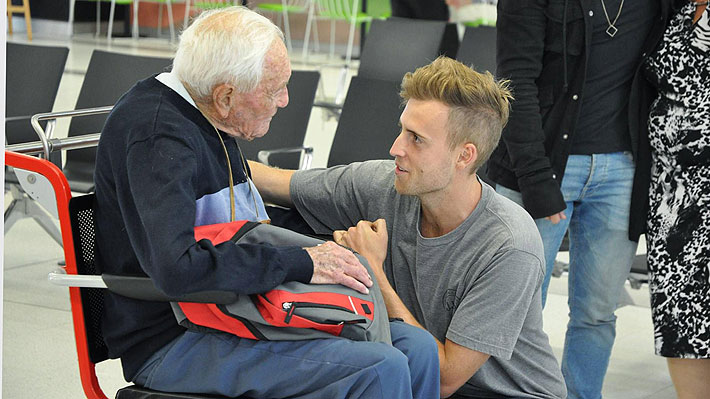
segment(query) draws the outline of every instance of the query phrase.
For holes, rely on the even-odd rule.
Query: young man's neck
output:
[[[448,188],[439,192],[426,195],[420,197],[421,205],[421,232],[422,236],[430,238],[442,236],[456,229],[460,224],[464,222],[477,206],[481,198],[482,186],[475,174],[469,176],[464,181],[459,184],[453,184]]]

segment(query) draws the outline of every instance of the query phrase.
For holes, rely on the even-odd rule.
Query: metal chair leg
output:
[[[315,4],[315,0],[310,0],[309,2],[307,22],[306,23],[306,30],[304,38],[304,42],[302,54],[303,62],[307,62],[308,56],[308,46],[310,35],[311,27],[313,22],[315,9],[314,11]]]
[[[163,5],[164,4],[160,3],[158,5],[158,16],[157,35],[159,37],[161,37],[162,33],[162,23],[163,9]]]
[[[288,5],[286,0],[282,0],[282,15],[277,16],[283,18],[284,30],[287,48],[288,52],[291,53],[292,49],[292,42],[290,32],[290,28],[287,8]]]
[[[61,246],[62,246],[62,241],[61,232],[51,218],[51,216],[34,201],[28,199],[26,204],[28,209],[28,214]]]
[[[170,38],[171,43],[175,42],[175,33],[173,15],[172,4],[171,0],[167,0],[167,8],[169,24],[171,39]]]
[[[139,37],[138,13],[139,9],[139,0],[134,0],[133,3],[134,8],[133,11],[133,20],[132,37],[137,40]]]
[[[96,4],[96,30],[95,37],[99,38],[100,34],[100,24],[101,20],[100,15],[101,1],[97,1]]]
[[[62,247],[62,243],[61,232],[53,221],[52,217],[46,210],[42,208],[32,199],[26,194],[22,192],[14,186],[11,190],[13,196],[13,200],[5,212],[4,216],[5,220],[4,232],[6,234],[15,223],[20,220],[29,217],[34,220]]]
[[[183,24],[183,30],[184,30],[188,27],[190,10],[190,0],[185,0],[185,12]]]
[[[111,1],[108,25],[107,39],[110,44],[112,37],[113,26],[115,11],[115,5],[116,7],[115,1],[117,0],[111,0]]]

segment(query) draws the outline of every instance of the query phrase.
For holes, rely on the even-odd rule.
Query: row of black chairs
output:
[[[456,25],[440,21],[417,20],[401,18],[392,18],[385,20],[377,20],[373,21],[364,44],[357,75],[362,77],[390,81],[401,81],[404,74],[429,63],[441,54],[456,59],[480,72],[489,71],[494,75],[496,70],[496,28],[490,26],[466,27],[462,40],[459,43]]]
[[[38,140],[30,124],[31,115],[51,110],[59,87],[69,49],[61,47],[42,47],[7,43],[6,54],[6,100],[5,145]],[[19,220],[28,217],[33,219],[57,242],[61,245],[61,233],[46,210],[35,203],[20,187],[18,178],[11,169],[5,167],[5,192],[11,192],[12,198],[4,214],[5,233]]]
[[[6,144],[12,144],[36,140],[36,135],[28,122],[32,114],[51,111],[69,49],[7,43],[7,79]],[[427,21],[392,18],[374,21],[363,50],[358,75],[359,79],[373,79],[399,83],[404,74],[430,62],[445,50],[444,39],[454,26],[441,21]],[[137,80],[168,69],[171,62],[168,58],[144,57],[96,51],[90,61],[75,109],[113,105]],[[269,135],[274,145],[268,139],[242,146],[250,159],[255,159],[259,149],[281,146],[294,147],[302,145],[302,132],[307,126],[309,110],[314,101],[309,97],[313,87],[317,87],[318,73],[297,71],[289,87],[292,99],[290,106],[279,112],[273,122],[274,130],[289,130]],[[468,28],[457,54],[459,60],[480,70],[495,71],[495,27]],[[94,162],[95,154],[93,150],[79,150],[68,153],[64,170],[75,191],[90,192],[93,184],[89,166]],[[91,132],[99,132],[105,120],[105,114],[74,119],[69,127],[69,136]],[[294,140],[284,142],[286,136]],[[41,64],[35,61],[42,58]],[[299,123],[293,123],[300,117]]]
[[[347,163],[352,161],[388,157],[388,143],[394,140],[399,113],[398,84],[405,73],[431,61],[440,53],[447,25],[440,21],[421,21],[393,18],[389,20],[374,22],[363,52],[358,76],[352,80],[343,108],[344,120],[339,122],[328,165]],[[30,115],[51,111],[67,57],[68,49],[7,43],[7,51],[6,144],[36,141],[37,137],[29,122]],[[97,51],[92,54],[75,108],[80,109],[113,105],[137,80],[169,69],[171,62],[170,58],[148,57]],[[241,144],[247,159],[258,160],[258,151],[283,147],[302,147],[319,79],[318,71],[295,71],[289,85],[291,100],[289,107],[279,111],[272,122],[271,132],[262,139]],[[95,149],[67,151],[63,169],[74,191],[85,193],[93,191],[93,167],[95,160]],[[485,65],[483,60],[495,55],[494,40],[488,42],[490,47],[476,56],[471,50],[473,44],[482,45],[483,41],[475,40],[476,36],[495,38],[488,26],[467,31],[459,51],[464,63],[476,65]],[[100,131],[107,115],[94,115],[74,119],[70,123],[68,135],[73,136]],[[272,162],[280,166],[294,168],[298,166],[300,153],[275,156]],[[414,41],[417,46],[404,46],[410,49],[402,52],[402,43]],[[7,223],[6,230],[13,224]]]
[[[6,146],[38,141],[39,137],[29,122],[32,115],[51,111],[64,70],[68,52],[68,48],[7,43],[6,96]],[[167,58],[134,56],[96,50],[92,55],[75,107],[81,109],[113,105],[121,95],[140,79],[162,71],[171,64],[171,60]],[[61,236],[47,216],[20,187],[19,178],[10,170],[6,170],[5,190],[12,192],[13,198],[5,213],[5,233],[9,230],[16,221],[24,217],[33,217],[61,246]],[[61,167],[70,182],[73,191],[83,193],[93,192],[93,175],[96,151],[92,148],[66,152],[66,161],[62,162],[61,155],[51,160]],[[106,115],[93,115],[71,120],[68,133],[69,137],[101,132]],[[48,132],[50,126],[44,126]]]
[[[419,20],[400,18],[390,18],[386,20],[373,20],[361,51],[357,75],[364,78],[396,82],[400,82],[404,74],[429,63],[440,55],[455,58],[480,72],[489,71],[495,75],[496,67],[496,27],[485,26],[475,27],[467,27],[462,40],[459,41],[456,25],[441,21]],[[345,69],[336,89],[334,101],[317,101],[316,106],[328,108],[337,118],[343,92],[345,73]]]

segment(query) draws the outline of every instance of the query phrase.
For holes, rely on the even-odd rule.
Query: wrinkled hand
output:
[[[333,242],[326,242],[319,246],[306,248],[305,249],[311,258],[314,266],[313,275],[310,283],[315,284],[340,284],[346,286],[364,294],[369,292],[368,288],[373,285],[372,279],[367,270],[352,252],[340,246]]]
[[[387,251],[388,235],[386,227],[386,223],[384,219],[379,219],[374,222],[362,220],[355,226],[351,227],[346,231],[340,230],[334,232],[334,239],[337,243],[351,248],[359,253],[369,261],[371,266],[381,268],[386,257]]]
[[[557,224],[562,220],[567,218],[564,212],[564,211],[557,213],[550,216],[546,217],[547,220],[551,221],[552,224]]]

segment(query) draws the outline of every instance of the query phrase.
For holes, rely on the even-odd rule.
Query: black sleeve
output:
[[[502,136],[502,145],[506,146],[513,170],[517,178],[524,205],[533,218],[545,217],[563,211],[566,207],[558,182],[554,179],[550,161],[545,150],[545,135],[543,128],[536,80],[540,77],[543,66],[543,59],[547,21],[545,13],[547,0],[499,0],[497,7],[497,74],[503,78],[510,79],[515,99],[513,103],[510,118]]]
[[[128,237],[142,268],[158,287],[167,294],[176,296],[206,290],[226,290],[243,294],[264,292],[285,281],[310,282],[313,266],[307,253],[301,247],[276,247],[268,245],[236,245],[230,241],[215,246],[206,240],[196,241],[194,237],[194,224],[196,209],[194,185],[200,177],[200,161],[196,153],[187,142],[174,137],[158,135],[130,146],[127,155],[128,187],[117,187],[120,208],[131,209],[128,213],[138,215],[134,220],[124,220]]]

